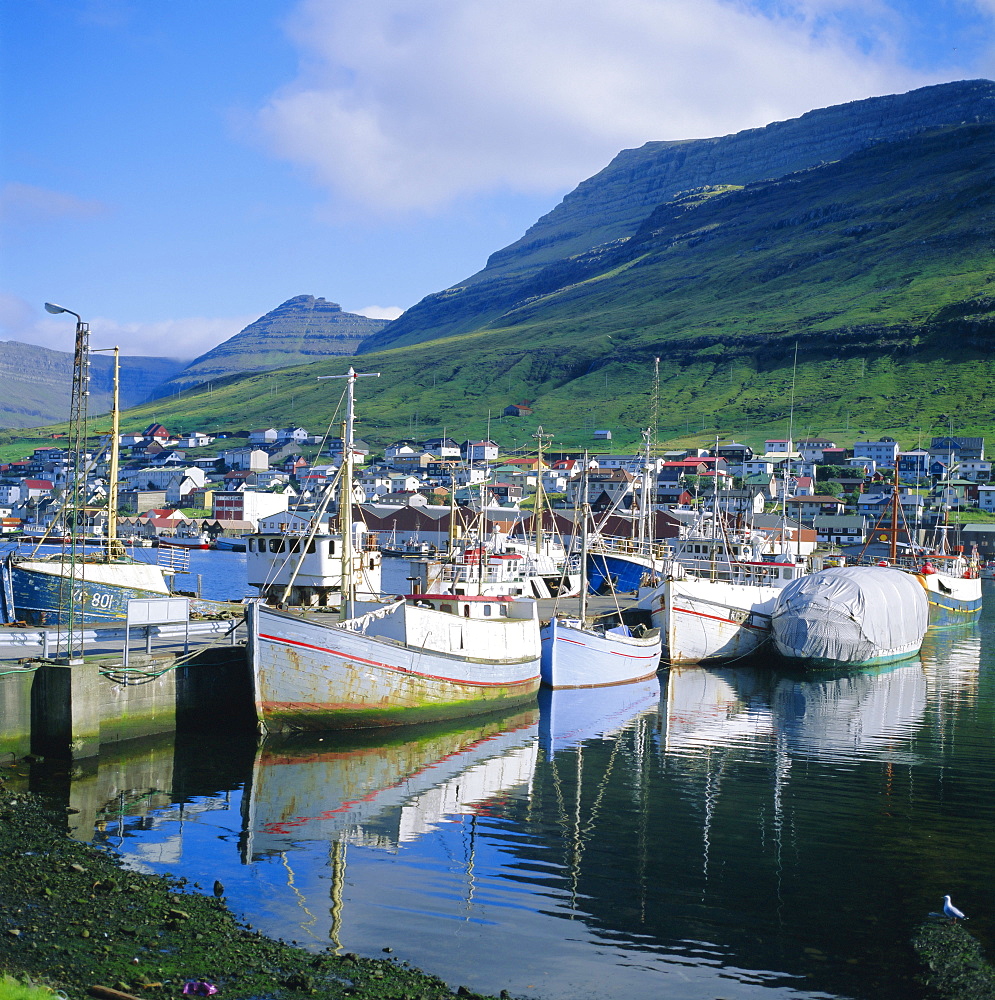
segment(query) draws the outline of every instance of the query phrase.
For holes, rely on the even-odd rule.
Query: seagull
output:
[[[950,917],[952,922],[954,922],[959,919],[967,919],[963,913],[951,903],[951,899],[949,895],[945,895],[943,898],[944,900],[943,911],[946,916]]]

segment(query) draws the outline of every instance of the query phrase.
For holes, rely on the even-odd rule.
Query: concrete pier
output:
[[[186,630],[134,636],[149,652],[130,650],[126,670],[119,628],[99,630],[84,648],[84,662],[71,665],[22,655],[30,649],[50,646],[50,637],[21,631],[0,647],[0,754],[14,758],[30,753],[59,759],[78,760],[96,755],[110,745],[185,728],[196,729],[223,723],[226,728],[253,728],[254,719],[245,650],[245,629],[241,622],[210,623],[204,634],[190,636]]]

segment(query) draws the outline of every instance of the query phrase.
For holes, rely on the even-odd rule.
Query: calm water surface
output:
[[[887,1000],[920,996],[909,938],[916,925],[950,893],[989,954],[995,941],[995,780],[993,766],[995,589],[986,581],[986,609],[979,624],[928,634],[921,658],[884,671],[811,681],[763,669],[680,669],[661,673],[659,682],[593,692],[557,692],[533,710],[453,727],[408,730],[362,739],[253,740],[218,736],[160,740],[82,764],[71,779],[52,765],[36,765],[32,784],[73,804],[77,836],[116,848],[133,867],[188,877],[208,888],[220,878],[233,911],[265,933],[305,945],[381,956],[383,948],[457,986],[558,1000],[585,998],[861,998]],[[219,597],[233,597],[239,554],[191,553],[219,571],[229,586]]]

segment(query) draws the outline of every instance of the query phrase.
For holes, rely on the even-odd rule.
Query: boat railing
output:
[[[588,553],[605,553],[631,555],[641,555],[658,559],[664,559],[673,555],[673,550],[668,544],[661,542],[622,538],[611,536],[603,536],[589,540]]]

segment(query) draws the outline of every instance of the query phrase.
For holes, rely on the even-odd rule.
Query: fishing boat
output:
[[[125,619],[129,599],[169,596],[169,570],[127,556],[123,543],[117,538],[117,508],[119,417],[119,348],[115,348],[112,428],[109,444],[109,479],[106,534],[98,546],[87,547],[76,532],[62,538],[59,552],[41,555],[40,545],[50,539],[44,537],[28,555],[8,555],[0,569],[14,600],[14,619],[38,625],[70,625],[70,635],[77,624]],[[66,524],[80,524],[85,510],[87,467],[86,460],[88,383],[89,379],[89,327],[77,315],[70,438],[73,463],[63,515]],[[49,312],[71,312],[63,308],[45,303]]]
[[[339,483],[341,579],[338,622],[320,608],[279,609],[257,602],[248,607],[249,653],[258,723],[263,731],[359,729],[435,721],[487,713],[534,701],[539,684],[539,625],[535,601],[502,596],[411,594],[387,604],[357,608],[351,506],[347,500],[351,486],[355,383],[361,375],[349,367],[347,379],[344,461]],[[308,543],[302,540],[302,553],[307,555]]]
[[[914,657],[919,653],[928,622],[928,603],[925,592],[913,575],[888,567],[855,566],[824,569],[789,583],[780,593],[771,618],[774,643],[779,654],[796,665],[808,669],[830,669],[878,666]]]
[[[211,547],[218,551],[247,552],[247,542],[245,538],[241,537],[233,537],[217,536],[211,544]]]
[[[808,559],[779,546],[770,537],[747,528],[729,528],[720,517],[713,518],[710,532],[704,524],[691,527],[675,548],[671,571],[661,584],[642,596],[637,606],[649,610],[652,624],[663,632],[665,658],[672,664],[735,661],[754,654],[771,641],[771,617],[780,589],[808,572]]]
[[[915,544],[908,524],[901,524],[902,514],[900,505],[898,468],[896,464],[891,504],[882,515],[890,510],[890,525],[886,526],[879,521],[871,533],[872,537],[880,534],[888,539],[889,547],[887,558],[877,560],[878,566],[889,566],[913,574],[926,593],[931,615],[937,624],[966,624],[974,621],[981,611],[982,603],[981,564],[976,551],[968,557],[961,546],[951,547],[948,543],[949,524],[937,525],[931,548],[926,549]],[[899,539],[903,534],[907,540],[903,552],[899,553]]]
[[[973,621],[981,611],[982,603],[981,569],[977,556],[967,557],[961,552],[948,553],[942,550],[925,555],[919,564],[916,575],[926,592],[931,611],[938,617],[955,621],[959,618],[966,622]]]
[[[375,534],[368,532],[364,523],[351,521],[351,511],[339,511],[337,528],[334,517],[325,516],[325,506],[321,505],[308,522],[288,518],[286,522],[275,521],[270,527],[251,534],[245,538],[247,583],[258,589],[261,598],[272,605],[311,608],[339,608],[342,597],[343,571],[352,579],[356,599],[371,601],[378,599],[381,591],[382,554],[377,547]],[[345,531],[349,544],[343,545],[343,521],[349,521]]]
[[[659,668],[662,642],[659,627],[646,628],[642,623],[630,627],[617,607],[615,616],[591,622],[588,616],[588,591],[586,580],[582,578],[578,596],[578,608],[575,616],[558,614],[555,609],[550,621],[541,631],[542,650],[541,673],[543,685],[552,689],[604,687],[645,680],[654,676]],[[586,569],[590,509],[587,501],[585,469],[584,495],[580,513],[581,524],[580,545],[582,574]]]

